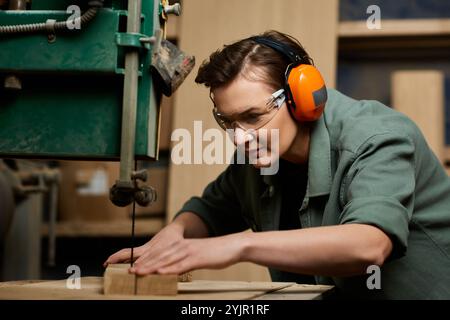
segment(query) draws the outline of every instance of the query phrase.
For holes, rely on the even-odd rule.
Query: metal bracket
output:
[[[126,32],[122,33],[116,33],[116,44],[121,47],[141,50],[143,49],[149,51],[153,48],[150,47],[156,42],[156,37],[152,36],[150,37],[146,35],[138,33],[129,33]],[[116,73],[121,74],[125,74],[125,68],[116,68]],[[142,75],[142,70],[138,70],[138,76],[141,77]]]
[[[128,205],[135,201],[141,206],[148,206],[157,199],[157,195],[156,190],[149,186],[139,186],[138,180],[146,182],[148,178],[148,172],[144,169],[145,170],[133,171],[131,175],[131,181],[122,181],[118,180],[115,185],[112,186],[110,190],[110,199],[116,206],[123,207]]]
[[[116,44],[119,46],[131,48],[144,49],[149,50],[151,49],[150,44],[152,43],[151,39],[155,37],[149,37],[146,35],[138,33],[116,33]]]
[[[51,43],[55,42],[56,41],[55,26],[55,25],[57,21],[54,19],[47,19],[45,23],[45,29],[47,33],[48,42]]]

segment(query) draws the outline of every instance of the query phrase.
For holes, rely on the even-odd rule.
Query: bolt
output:
[[[4,88],[8,90],[20,90],[22,89],[22,85],[21,81],[17,76],[13,75],[10,75],[6,77],[4,81]]]
[[[144,169],[137,171],[133,171],[131,177],[133,179],[144,181],[144,182],[147,181],[148,175],[148,171],[145,169]]]
[[[176,3],[172,5],[167,5],[164,7],[164,11],[166,15],[173,14],[177,15],[175,16],[180,16],[181,14],[181,5],[178,3]]]
[[[54,43],[56,41],[56,37],[55,34],[48,34],[47,39],[48,37],[48,42],[50,43]]]

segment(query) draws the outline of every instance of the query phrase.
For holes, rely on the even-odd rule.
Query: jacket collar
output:
[[[314,123],[311,129],[310,147],[308,165],[308,196],[312,197],[326,195],[330,193],[332,180],[331,171],[331,156],[330,139],[323,115]]]
[[[312,197],[326,195],[330,193],[332,180],[331,175],[331,155],[329,134],[324,119],[323,114],[311,127],[310,147],[308,165],[308,177],[307,196]],[[267,175],[263,177],[264,183],[268,185],[275,185],[278,179],[278,175]]]

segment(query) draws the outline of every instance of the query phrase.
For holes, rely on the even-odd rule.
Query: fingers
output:
[[[124,262],[130,262],[131,254],[131,248],[126,248],[121,250],[120,250],[109,257],[107,259],[103,264],[104,267],[107,267],[108,264],[111,264]],[[135,260],[141,256],[143,252],[143,247],[136,247],[133,252]]]
[[[135,262],[134,266],[135,268],[130,272],[135,272],[136,269],[140,275],[141,271],[145,269],[145,273],[153,273],[157,270],[153,267],[159,265],[160,265],[162,261],[169,259],[178,253],[183,252],[179,249],[179,245],[173,245],[161,250],[148,252],[144,254]]]
[[[125,259],[129,259],[131,254],[131,250],[128,248],[124,249],[123,249],[113,254],[109,257],[107,259],[104,263],[103,266],[105,267],[109,264],[118,263],[124,261]]]
[[[163,267],[158,268],[157,273],[160,274],[181,274],[189,272],[196,268],[194,264],[193,265],[193,260],[189,257],[186,258],[167,265]]]
[[[175,250],[182,245],[183,241],[176,241],[174,242],[169,244],[169,245],[161,243],[161,244],[155,242],[155,244],[147,249],[145,253],[142,254],[135,262],[136,266],[138,266],[144,263],[145,262],[152,261],[156,262],[163,257],[169,255]]]
[[[182,234],[176,234],[176,232],[169,232],[169,229],[163,229],[147,243],[134,249],[134,259],[135,267],[145,264],[147,271],[151,262],[155,263],[170,256],[172,254],[173,248],[179,245],[184,240]],[[127,248],[119,251],[110,256],[103,264],[104,268],[109,264],[125,262],[130,261],[131,249]],[[154,272],[153,268],[150,272]]]
[[[157,252],[147,252],[138,259],[135,264],[133,268],[129,271],[141,275],[155,273],[159,273],[158,270],[163,267],[174,264],[177,264],[186,259],[191,254],[192,248],[189,241],[179,241],[165,248],[161,251]]]
[[[162,259],[157,263],[153,263],[153,261],[147,261],[143,264],[135,267],[129,271],[134,272],[139,275],[143,275],[155,273],[159,273],[159,269],[163,267],[174,265],[178,265],[188,257],[186,250],[181,252],[176,252]]]

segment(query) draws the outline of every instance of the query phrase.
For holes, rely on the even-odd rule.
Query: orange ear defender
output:
[[[249,38],[260,44],[267,46],[277,51],[287,57],[291,62],[288,66],[285,73],[285,88],[288,106],[292,116],[299,121],[314,121],[321,117],[327,100],[327,92],[325,83],[318,69],[311,65],[301,63],[301,58],[295,50],[284,44],[265,37],[257,37]]]

